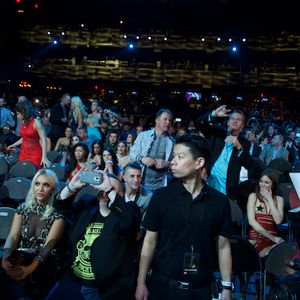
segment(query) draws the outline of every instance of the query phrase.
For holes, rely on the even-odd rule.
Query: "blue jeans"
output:
[[[66,275],[58,282],[57,282],[48,295],[45,300],[64,300],[68,299],[77,300],[101,300],[99,295],[98,292],[98,288],[96,288],[84,286],[79,283],[75,281],[67,275]]]

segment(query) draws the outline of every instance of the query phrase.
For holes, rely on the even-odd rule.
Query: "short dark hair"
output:
[[[156,113],[155,119],[159,118],[163,113],[165,113],[169,114],[169,115],[171,119],[173,118],[173,114],[172,113],[169,109],[163,109],[165,108],[161,109]]]
[[[204,158],[207,163],[210,158],[210,154],[209,145],[207,139],[197,135],[185,135],[178,137],[176,140],[176,145],[181,144],[182,144],[189,148],[190,151],[194,159],[196,159],[200,157]]]
[[[244,112],[242,110],[236,109],[234,110],[230,113],[229,117],[230,119],[232,115],[235,114],[240,114],[242,116],[244,124],[246,122],[246,118]]]
[[[126,170],[131,169],[141,170],[139,171],[143,170],[142,169],[140,164],[136,162],[130,162],[132,163],[128,163],[124,168],[124,172],[125,174]]]

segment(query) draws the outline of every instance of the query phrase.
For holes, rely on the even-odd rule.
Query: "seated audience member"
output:
[[[135,135],[129,134],[128,135],[126,141],[127,145],[128,153],[130,153],[130,151],[134,143],[134,141],[136,137]]]
[[[109,148],[103,151],[103,159],[104,165],[99,169],[103,169],[103,171],[107,173],[114,174],[115,176],[119,176],[122,170],[119,166],[118,164],[118,160],[116,154],[113,149]]]
[[[262,257],[268,254],[271,248],[275,245],[284,241],[278,234],[275,226],[282,222],[284,215],[284,199],[276,194],[278,180],[277,176],[271,171],[267,170],[262,176],[258,184],[256,193],[251,193],[249,196],[247,206],[247,214],[249,223],[251,227],[249,234],[249,240],[255,247],[260,256]]]
[[[78,300],[91,299],[98,300],[102,299],[111,300],[121,299],[126,300],[134,299],[134,291],[136,283],[137,268],[136,255],[136,237],[140,224],[140,213],[136,204],[132,201],[126,202],[123,196],[122,183],[112,175],[103,173],[103,181],[100,186],[93,185],[93,187],[99,191],[97,198],[89,205],[85,202],[86,207],[74,211],[74,219],[75,223],[70,232],[70,244],[71,248],[70,263],[70,271],[56,284],[46,300],[62,300],[69,299]],[[72,202],[63,200],[71,199],[74,192],[79,190],[83,185],[80,181],[80,174],[76,174],[72,179],[67,187],[62,190],[57,201],[67,205]]]
[[[265,162],[267,166],[272,160],[279,158],[282,158],[288,160],[289,153],[287,149],[284,146],[284,138],[283,136],[278,134],[274,136],[271,142],[271,144],[266,145],[266,146],[262,151],[258,157]]]
[[[19,137],[14,134],[9,125],[7,125],[3,127],[2,134],[0,134],[0,142],[2,146],[2,147],[6,147],[14,143],[18,140],[19,140]]]
[[[87,131],[86,128],[80,127],[77,131],[78,137],[79,137],[81,142],[86,144],[88,147],[90,151],[91,149],[92,141],[93,141],[92,139],[88,137]]]
[[[82,169],[92,170],[87,160],[89,153],[89,151],[87,145],[83,143],[79,142],[72,148],[70,156],[70,162],[67,169],[66,173],[67,181],[69,182],[75,174],[79,172]]]
[[[62,236],[64,230],[65,222],[63,216],[54,209],[53,205],[54,197],[58,184],[58,180],[56,174],[52,171],[48,169],[40,169],[34,177],[28,194],[25,202],[19,206],[14,217],[10,232],[5,243],[2,261],[2,267],[6,272],[0,272],[1,276],[0,280],[5,290],[0,290],[0,299],[30,299],[44,299],[45,295],[56,279],[56,271],[53,267],[53,261],[54,257],[50,256],[51,250],[55,247]],[[31,260],[26,263],[18,259],[16,251],[20,248],[25,248],[33,253]]]
[[[80,139],[78,135],[73,135],[71,139],[71,148],[76,145],[76,144],[80,142]]]
[[[113,149],[116,153],[117,149],[117,146],[119,138],[118,136],[118,132],[113,130],[113,131],[108,132],[105,145],[105,148],[109,148]]]
[[[61,153],[62,157],[62,162],[61,162],[63,166],[67,163],[67,159],[69,158],[71,147],[72,132],[72,128],[69,126],[67,126],[65,130],[65,136],[58,139],[54,149],[55,151],[59,151]],[[79,142],[79,139],[78,140]]]
[[[102,156],[103,152],[103,144],[101,140],[94,140],[92,144],[92,149],[88,157],[88,161],[93,169],[98,168],[103,162]]]
[[[132,128],[132,126],[130,122],[124,122],[122,126],[122,128],[120,132],[120,140],[125,141],[127,140],[127,136],[130,134],[136,135],[136,129],[134,128]]]
[[[118,162],[121,168],[124,169],[125,166],[130,162],[130,158],[128,154],[128,151],[126,142],[122,141],[121,140],[118,144],[117,149],[117,153]]]

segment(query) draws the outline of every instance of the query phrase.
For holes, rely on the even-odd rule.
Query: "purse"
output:
[[[8,259],[11,264],[15,266],[17,265],[26,266],[30,265],[33,261],[37,254],[37,250],[30,248],[18,248],[13,251],[13,252],[9,257]]]

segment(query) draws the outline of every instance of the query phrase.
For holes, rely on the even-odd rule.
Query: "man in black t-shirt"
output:
[[[137,266],[136,261],[137,253],[136,237],[140,227],[141,214],[138,207],[133,201],[127,202],[123,196],[124,192],[120,181],[111,175],[103,174],[103,182],[99,185],[93,185],[98,191],[97,201],[91,200],[91,205],[88,207],[84,204],[80,206],[79,216],[74,216],[74,226],[70,232],[71,254],[71,267],[68,273],[58,282],[49,295],[47,300],[57,300],[74,299],[79,300],[88,299],[99,300],[132,299],[134,294]],[[57,202],[61,202],[66,203],[76,190],[80,189],[84,185],[80,180],[80,172],[75,175],[67,186],[61,191]]]
[[[178,139],[175,146],[171,166],[172,173],[178,181],[156,191],[151,200],[142,226],[147,230],[141,253],[136,293],[136,300],[148,299],[148,290],[146,286],[146,276],[151,267],[152,273],[150,280],[150,299],[159,300],[188,300],[192,299],[211,300],[211,282],[213,278],[213,271],[216,270],[217,252],[223,287],[222,299],[227,300],[231,299],[231,252],[229,238],[232,232],[231,223],[230,207],[228,199],[222,194],[204,183],[201,177],[201,173],[209,157],[208,144],[204,138],[196,136],[183,136]]]

